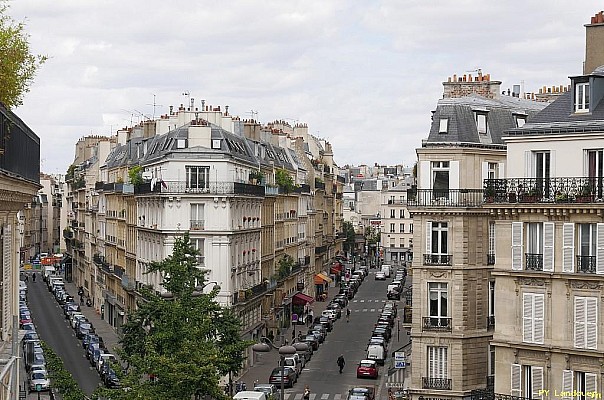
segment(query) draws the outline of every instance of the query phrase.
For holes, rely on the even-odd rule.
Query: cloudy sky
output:
[[[585,50],[585,27],[592,15],[604,8],[598,0],[515,0],[497,1],[471,0],[232,0],[222,1],[94,0],[10,0],[12,18],[26,23],[33,52],[50,56],[17,113],[41,138],[43,172],[63,174],[74,157],[74,143],[81,137],[92,134],[109,135],[146,117],[156,116],[167,112],[168,106],[188,102],[187,92],[198,104],[229,105],[229,113],[248,119],[253,115],[263,123],[277,119],[308,124],[310,132],[332,143],[337,164],[414,164],[416,149],[428,132],[431,112],[442,95],[442,83],[450,76],[471,73],[479,68],[501,82],[504,90],[522,82],[527,93],[544,86],[568,84],[568,76],[581,73]]]

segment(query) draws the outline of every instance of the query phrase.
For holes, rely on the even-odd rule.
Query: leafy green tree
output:
[[[220,289],[216,286],[209,294],[203,294],[200,287],[206,283],[204,271],[198,268],[196,259],[197,251],[190,242],[189,236],[187,232],[183,237],[176,239],[172,255],[160,262],[151,263],[147,273],[160,273],[163,279],[162,285],[170,294],[169,298],[162,297],[149,288],[142,289],[143,301],[139,302],[137,310],[130,314],[127,323],[123,326],[122,359],[129,365],[122,379],[123,386],[131,390],[121,391],[99,389],[96,394],[102,396],[110,395],[110,399],[190,399],[195,395],[210,396],[216,399],[224,399],[225,395],[219,384],[220,377],[240,369],[244,360],[244,351],[251,343],[240,339],[241,323],[230,309],[222,307],[214,300]]]
[[[284,189],[285,192],[288,193],[294,190],[295,187],[293,179],[289,173],[284,169],[277,169],[275,172],[275,180],[278,186]]]
[[[344,250],[349,253],[353,252],[355,247],[355,232],[353,224],[351,221],[344,221],[343,224],[343,232],[345,236],[344,246]]]
[[[47,60],[46,56],[31,54],[29,46],[29,35],[25,33],[25,25],[14,21],[7,13],[9,7],[6,0],[0,0],[0,100],[6,107],[11,108],[22,104],[24,94],[27,93],[35,75],[41,65]]]
[[[128,169],[128,174],[130,181],[133,185],[138,185],[143,183],[142,172],[142,167],[137,165],[132,167]]]

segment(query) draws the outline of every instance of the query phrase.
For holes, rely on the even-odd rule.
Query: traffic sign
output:
[[[405,352],[395,352],[394,358],[395,364],[395,368],[400,369],[405,368],[406,358]]]

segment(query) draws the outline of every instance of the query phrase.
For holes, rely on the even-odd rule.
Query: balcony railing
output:
[[[424,265],[441,266],[448,266],[452,265],[452,255],[444,254],[424,254]]]
[[[260,283],[250,288],[245,290],[241,290],[237,293],[234,294],[233,299],[233,304],[236,304],[242,302],[248,301],[260,295],[265,293],[268,289],[268,283]]]
[[[602,178],[576,177],[565,177],[563,178],[525,178],[491,179],[484,180],[484,184],[485,202],[490,203],[584,203],[590,203],[603,199],[604,182]]]
[[[487,265],[495,265],[495,254],[487,254]]]
[[[12,112],[0,104],[0,169],[27,180],[38,183],[40,178],[40,139],[23,121]]]
[[[113,272],[117,277],[122,278],[124,274],[125,271],[124,268],[123,268],[119,266],[114,266]]]
[[[265,197],[265,187],[260,185],[255,185],[237,182],[210,182],[206,185],[191,185],[184,181],[163,181],[161,182],[155,182],[152,189],[150,182],[143,183],[135,187],[135,194],[163,193],[166,194],[180,194],[191,193],[195,194],[244,195]]]
[[[298,186],[294,189],[294,193],[310,193],[310,185],[306,184],[300,184],[302,185]]]
[[[447,332],[451,332],[451,318],[445,317],[423,317],[423,331],[434,331]]]
[[[481,389],[475,389],[471,391],[469,399],[472,400],[531,400],[531,398],[527,398],[518,396],[507,395],[507,394],[494,393],[493,387],[488,387]]]
[[[495,316],[493,315],[491,315],[487,317],[487,328],[490,329],[494,328],[495,326]]]
[[[318,190],[325,190],[325,183],[321,181],[316,179],[315,182],[315,188]]]
[[[321,254],[326,252],[327,250],[327,245],[325,245],[321,246],[315,247],[315,254]]]
[[[483,189],[414,189],[407,190],[407,206],[434,207],[474,207],[481,206],[484,202]]]
[[[422,377],[423,389],[446,390],[451,390],[451,379],[443,378],[436,378]]]
[[[582,273],[596,274],[596,256],[586,256],[576,255],[577,263],[577,272]]]
[[[539,271],[543,271],[543,254],[537,254],[525,253],[526,266],[525,269],[528,270]]]
[[[204,220],[190,220],[190,230],[204,230]]]

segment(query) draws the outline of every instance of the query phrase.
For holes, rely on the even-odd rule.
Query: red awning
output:
[[[299,292],[292,296],[292,303],[296,305],[301,305],[310,304],[314,302],[313,298],[303,293]]]
[[[334,263],[334,264],[330,269],[331,271],[329,272],[337,274],[343,270],[343,265],[340,263]]]

